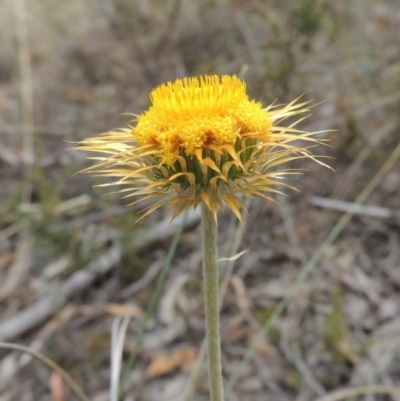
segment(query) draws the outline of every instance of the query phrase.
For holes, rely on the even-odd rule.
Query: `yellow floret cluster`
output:
[[[195,78],[189,78],[161,85],[151,92],[152,105],[149,110],[139,117],[137,125],[133,130],[133,136],[140,145],[158,145],[165,163],[174,163],[177,156],[183,152],[187,156],[194,155],[197,149],[205,149],[215,146],[223,149],[225,145],[234,145],[241,135],[251,132],[267,132],[272,124],[267,114],[262,108],[261,103],[248,100],[245,83],[235,76],[207,76],[199,79]]]

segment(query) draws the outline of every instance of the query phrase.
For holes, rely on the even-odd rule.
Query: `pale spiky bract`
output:
[[[152,107],[138,117],[134,126],[104,133],[98,136],[84,140],[77,147],[82,150],[101,153],[99,157],[91,157],[99,162],[84,171],[100,176],[116,178],[115,182],[106,185],[121,185],[125,187],[119,191],[127,196],[140,196],[138,201],[162,197],[146,210],[143,217],[165,204],[174,209],[174,217],[190,206],[196,207],[200,202],[204,202],[216,218],[217,210],[227,205],[241,221],[241,211],[245,207],[237,195],[241,193],[249,197],[260,196],[269,199],[268,193],[277,191],[272,188],[288,170],[275,170],[277,166],[300,157],[314,158],[307,148],[294,145],[294,141],[301,139],[311,142],[321,142],[313,138],[314,133],[303,132],[295,128],[296,123],[286,127],[279,125],[284,119],[308,112],[307,103],[293,102],[280,108],[273,106],[263,109],[262,104],[248,99],[245,82],[235,76],[206,76],[199,78],[187,78],[159,86],[151,92]]]

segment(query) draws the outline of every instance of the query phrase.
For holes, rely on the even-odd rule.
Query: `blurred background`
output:
[[[83,153],[71,150],[72,142],[127,124],[132,117],[123,113],[139,114],[149,106],[149,92],[158,84],[181,77],[208,74],[240,74],[246,80],[249,96],[266,105],[287,103],[300,96],[316,105],[300,128],[310,131],[333,130],[318,137],[331,138],[328,146],[317,146],[313,153],[325,156],[335,172],[310,161],[294,161],[288,167],[304,169],[304,174],[291,176],[287,183],[300,189],[275,198],[280,205],[258,199],[250,201],[245,230],[227,213],[219,217],[220,253],[226,257],[247,249],[248,253],[228,265],[228,285],[222,308],[223,367],[226,383],[233,377],[252,342],[301,271],[342,216],[377,173],[377,183],[366,202],[323,253],[309,277],[303,283],[256,350],[233,387],[228,400],[314,401],[342,387],[370,385],[400,386],[400,163],[384,164],[389,160],[397,162],[400,133],[400,3],[396,0],[245,0],[146,0],[2,0],[0,10],[0,340],[23,344],[52,358],[76,380],[92,401],[108,400],[110,370],[111,328],[118,318],[130,317],[123,346],[123,366],[133,349],[158,278],[180,220],[171,224],[167,210],[159,211],[135,224],[141,207],[126,207],[127,202],[92,186],[104,182],[76,172],[91,164]],[[201,282],[198,213],[190,213],[165,283],[148,324],[135,363],[128,373],[123,400],[208,400],[208,384],[204,368],[193,378],[205,331]],[[0,401],[62,401],[78,399],[56,373],[21,352],[0,350]],[[354,399],[373,401],[398,399],[385,395],[367,394]]]

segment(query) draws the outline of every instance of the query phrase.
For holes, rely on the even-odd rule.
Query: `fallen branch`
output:
[[[310,203],[315,206],[344,212],[349,212],[353,214],[364,215],[381,218],[391,218],[395,217],[400,218],[400,210],[394,210],[387,208],[375,206],[361,205],[349,202],[333,199],[314,196],[310,198]]]

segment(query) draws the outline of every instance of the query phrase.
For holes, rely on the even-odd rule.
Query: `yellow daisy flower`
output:
[[[83,171],[106,177],[115,177],[116,181],[108,185],[121,185],[127,187],[119,191],[128,196],[140,196],[134,203],[148,199],[162,197],[145,211],[142,218],[166,203],[175,210],[173,218],[190,206],[196,207],[200,202],[204,202],[216,218],[217,211],[227,205],[240,220],[244,206],[238,196],[241,192],[248,197],[259,196],[272,200],[267,193],[278,192],[272,188],[284,174],[289,174],[289,170],[274,170],[277,166],[300,157],[313,158],[308,148],[296,146],[293,142],[301,139],[316,143],[321,142],[313,138],[314,133],[303,132],[294,127],[298,121],[286,128],[280,125],[283,120],[309,111],[306,103],[293,102],[281,108],[273,106],[264,109],[261,103],[248,99],[245,82],[237,77],[226,75],[179,79],[157,87],[151,93],[152,106],[144,113],[136,118],[136,124],[130,127],[108,132],[85,140],[78,145],[79,149],[103,154],[98,157],[91,157],[99,163]]]

